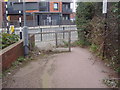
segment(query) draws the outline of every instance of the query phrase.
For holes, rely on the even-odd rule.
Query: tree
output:
[[[89,31],[87,27],[88,27],[89,23],[92,19],[94,17],[95,9],[94,4],[96,3],[88,2],[79,2],[77,3],[78,5],[76,12],[76,22],[78,30],[78,34],[79,40],[83,42],[83,44],[84,46],[87,41],[86,36],[87,38],[88,34]]]

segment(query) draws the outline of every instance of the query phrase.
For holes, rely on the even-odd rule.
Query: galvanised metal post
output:
[[[26,26],[26,9],[25,4],[25,0],[23,2],[23,7],[24,19],[24,26]]]
[[[26,25],[26,13],[25,0],[23,2],[23,7],[24,19],[24,25],[23,29],[24,37],[24,44],[23,42],[24,48],[24,54],[25,56],[28,55],[29,51],[28,44],[28,27]]]
[[[63,27],[63,40],[65,37],[65,32],[64,34],[65,27]]]
[[[69,52],[71,52],[71,31],[67,32],[69,33],[69,42],[68,46],[69,48]]]
[[[105,22],[105,26],[104,37],[103,50],[103,60],[105,58],[106,52],[106,45],[105,47],[106,43],[106,38],[107,26],[107,0],[103,0],[103,9],[102,13],[103,11],[105,21],[103,22]]]
[[[42,28],[40,28],[41,36],[41,41],[43,41],[42,36],[42,30],[43,32]]]
[[[24,44],[23,42],[24,46],[24,54],[25,56],[28,55],[29,51],[28,44],[28,27],[26,26],[23,27],[24,37]]]
[[[58,48],[58,34],[56,30],[55,34],[55,38],[56,44],[56,48]]]

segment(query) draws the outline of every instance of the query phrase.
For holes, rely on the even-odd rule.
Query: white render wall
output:
[[[76,1],[78,0],[71,0],[74,2],[72,3],[71,4],[71,9],[74,11],[72,12],[76,12],[76,6],[77,8]]]

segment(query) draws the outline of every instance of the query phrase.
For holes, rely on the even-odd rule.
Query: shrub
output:
[[[78,46],[83,47],[91,45],[89,44],[91,43],[81,40],[79,40],[74,42],[73,41],[72,46]]]
[[[2,48],[2,49],[18,41],[19,40],[19,36],[14,34],[12,34],[2,33],[0,36],[1,37],[0,40],[0,48]]]
[[[78,5],[76,13],[76,22],[78,30],[78,37],[80,41],[83,45],[86,45],[86,42],[90,43],[89,42],[89,36],[88,38],[89,34],[88,36],[89,32],[89,31],[88,27],[90,22],[94,16],[95,10],[94,4],[96,3],[88,2],[79,2]]]
[[[98,50],[98,46],[94,44],[93,43],[90,47],[90,51],[94,53],[96,53]]]

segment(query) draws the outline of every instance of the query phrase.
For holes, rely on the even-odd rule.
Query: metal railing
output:
[[[75,25],[75,22],[73,22],[70,20],[61,20],[60,22],[56,20],[50,20],[52,21],[46,20],[42,20],[39,22],[35,20],[28,20],[27,19],[26,24],[28,27],[42,26],[47,26],[48,24],[48,26],[52,25],[50,26],[55,25]],[[20,27],[20,25],[19,21],[10,21],[9,23],[10,25],[14,25],[16,27]],[[2,21],[2,26],[4,29],[7,25],[7,22],[5,21],[3,23]],[[22,21],[21,26],[22,28],[24,25],[24,21]]]
[[[64,26],[60,27],[59,26],[51,27],[42,27],[38,28],[40,27],[33,28],[29,28],[29,34],[34,34],[35,36],[35,45],[40,48],[44,48],[45,49],[46,47],[50,47],[46,45],[50,45],[54,47],[62,47],[66,44],[68,45],[69,49],[70,52],[70,48],[69,43],[76,42],[74,41],[78,40],[78,36],[77,29],[75,26],[72,26],[68,25],[70,26],[66,26],[62,27]]]
[[[65,47],[65,46],[69,48],[69,51],[71,51],[71,43],[76,41],[77,40],[78,40],[77,30],[66,30],[62,29],[64,30],[52,31],[43,31],[41,28],[40,32],[32,33],[28,33],[30,34],[34,34],[35,36],[35,44],[38,48],[42,49],[40,48],[45,49],[50,46],[46,46],[49,45],[50,45],[56,48],[61,47]]]
[[[64,13],[72,13],[72,9],[68,8],[66,9],[64,6],[62,9],[63,14]]]

